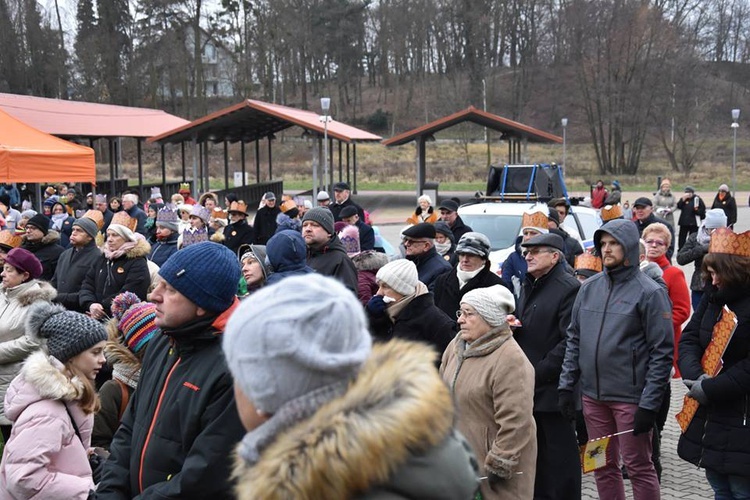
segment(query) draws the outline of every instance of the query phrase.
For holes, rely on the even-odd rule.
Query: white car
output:
[[[522,214],[527,211],[539,210],[548,211],[546,203],[534,202],[507,202],[481,201],[463,205],[458,209],[458,213],[464,223],[475,231],[484,234],[489,238],[491,245],[490,259],[492,272],[499,272],[501,266],[504,261],[515,249],[515,242],[521,231]],[[584,250],[593,245],[593,234],[602,224],[597,210],[579,206],[572,206],[569,214],[563,222],[563,226],[572,227],[578,232]]]

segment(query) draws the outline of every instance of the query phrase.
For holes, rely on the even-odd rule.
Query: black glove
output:
[[[488,483],[490,487],[493,491],[498,487],[503,484],[505,480],[501,477],[487,470],[487,477]]]
[[[636,436],[640,434],[647,433],[653,429],[656,421],[657,413],[654,411],[638,407],[634,417],[634,426],[633,435]]]
[[[574,396],[572,391],[568,390],[559,390],[558,406],[561,413],[567,420],[574,421],[576,418],[576,412]]]
[[[385,312],[387,305],[383,299],[383,296],[379,295],[373,295],[366,305],[366,309],[374,316],[381,316]]]
[[[710,378],[704,374],[696,380],[691,380],[683,379],[683,383],[688,387],[689,391],[687,392],[687,396],[691,397],[696,400],[703,405],[707,405],[709,401],[705,392],[702,387],[702,381],[706,378]]]

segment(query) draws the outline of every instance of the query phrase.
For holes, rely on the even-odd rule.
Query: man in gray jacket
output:
[[[583,410],[589,436],[592,439],[622,431],[630,431],[611,441],[606,466],[594,471],[599,497],[617,500],[625,499],[624,485],[618,462],[621,454],[631,480],[635,500],[660,498],[660,490],[657,475],[651,459],[652,449],[651,434],[669,379],[673,355],[673,331],[671,319],[671,304],[665,290],[639,270],[638,230],[630,220],[612,220],[594,233],[594,244],[603,261],[603,272],[589,279],[582,285],[575,301],[567,334],[566,352],[559,384],[559,402],[562,413],[570,415],[575,407],[573,388],[578,381],[583,395]]]

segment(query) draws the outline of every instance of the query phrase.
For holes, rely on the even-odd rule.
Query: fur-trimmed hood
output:
[[[137,258],[142,257],[148,258],[151,250],[151,245],[144,239],[138,238],[134,247],[126,251],[123,255],[128,259],[133,259]],[[106,240],[104,244],[99,248],[106,257],[106,254],[104,251],[106,243]]]
[[[9,388],[6,394],[4,411],[7,418],[14,422],[22,412],[30,405],[44,399],[72,401],[80,398],[83,393],[83,382],[77,378],[71,379],[64,374],[62,363],[53,357],[48,355],[44,351],[40,350],[29,356],[25,362],[18,378],[16,378]]]
[[[391,486],[401,476],[405,478],[403,488],[388,488],[389,498],[414,497],[410,492],[419,491],[418,496],[429,498],[470,498],[477,485],[472,474],[456,481],[456,471],[463,469],[459,463],[446,463],[447,454],[455,458],[455,453],[442,454],[439,460],[428,453],[452,435],[454,410],[449,391],[434,368],[435,353],[429,346],[400,340],[373,346],[373,352],[345,393],[323,406],[311,417],[282,432],[271,445],[263,451],[257,464],[250,468],[238,455],[235,470],[238,498],[286,499],[351,498],[363,495],[387,484]],[[419,454],[422,469],[428,468],[430,480],[423,481],[416,478],[416,467],[405,474],[409,459]],[[468,460],[463,465],[469,469]]]
[[[364,251],[351,258],[355,266],[358,271],[376,271],[378,270],[389,262],[389,258],[385,253],[373,251]]]
[[[44,246],[56,244],[59,244],[61,238],[60,234],[57,230],[49,229],[47,234],[43,236],[42,240],[39,242],[31,242],[27,240],[25,234],[23,237],[24,245],[29,246]]]
[[[6,289],[0,285],[0,290],[10,300],[16,299],[21,307],[26,307],[37,301],[45,301],[50,302],[56,297],[57,293],[56,289],[46,281],[36,280],[31,280],[10,289]]]

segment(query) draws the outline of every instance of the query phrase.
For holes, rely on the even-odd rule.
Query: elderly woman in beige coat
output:
[[[535,422],[532,415],[534,391],[534,369],[514,339],[505,316],[514,311],[514,297],[504,286],[496,285],[488,288],[472,290],[463,296],[457,314],[460,331],[443,354],[440,373],[452,390],[459,415],[457,427],[470,443],[487,477],[482,483],[481,492],[484,499],[532,499],[534,490],[537,447]]]

